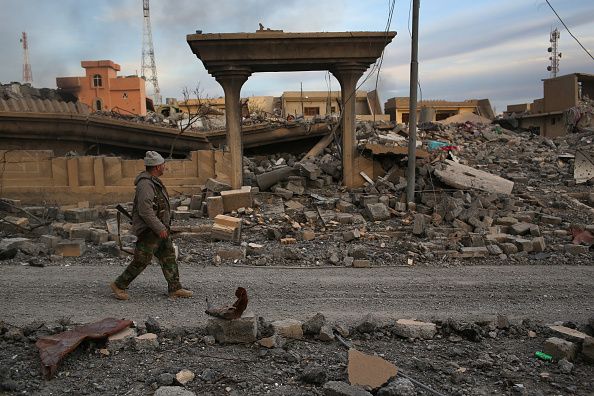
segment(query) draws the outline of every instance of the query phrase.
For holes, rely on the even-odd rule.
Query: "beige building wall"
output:
[[[0,156],[5,157],[4,171],[0,180],[0,190],[3,197],[20,200],[27,205],[44,202],[59,204],[69,204],[87,200],[93,204],[103,204],[132,201],[134,193],[134,180],[138,173],[144,170],[143,160],[126,160],[119,157],[94,156],[72,157],[54,157],[52,150],[32,150],[12,151],[0,150]],[[230,158],[228,153],[221,151],[201,150],[191,152],[191,159],[167,161],[167,170],[162,179],[171,193],[184,193],[188,194],[200,192],[207,179],[211,178],[230,183]]]

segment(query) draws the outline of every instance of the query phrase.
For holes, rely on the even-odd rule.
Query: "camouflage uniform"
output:
[[[159,233],[169,229],[171,219],[169,199],[166,188],[158,177],[152,176],[147,172],[142,172],[135,179],[136,191],[132,216],[133,233],[138,237],[133,260],[121,275],[116,279],[115,284],[119,289],[126,289],[129,285],[151,262],[153,255],[158,258],[164,275],[168,285],[168,289],[170,293],[182,288],[179,279],[179,273],[172,241],[170,235],[165,239],[159,238]]]

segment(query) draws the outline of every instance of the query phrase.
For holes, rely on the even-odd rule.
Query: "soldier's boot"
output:
[[[125,289],[121,289],[114,283],[116,282],[112,282],[110,285],[116,299],[121,300],[129,300],[129,296]]]
[[[169,297],[174,298],[180,297],[181,298],[188,298],[193,296],[193,292],[192,291],[181,288],[180,289],[170,292],[169,293]]]

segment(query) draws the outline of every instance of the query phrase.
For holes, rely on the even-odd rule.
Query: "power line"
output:
[[[594,61],[594,57],[581,43],[572,33],[561,17],[559,15],[548,0],[545,0],[546,2],[557,17],[571,36],[581,47],[589,56]]]

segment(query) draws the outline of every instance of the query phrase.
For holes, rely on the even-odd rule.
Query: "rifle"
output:
[[[132,220],[132,217],[128,211],[120,204],[119,204],[117,205],[116,206],[117,214],[117,218],[118,242],[120,250],[132,255],[135,253],[134,252],[124,248],[121,241],[120,232],[121,214],[122,214],[127,217],[130,221],[131,224]]]

